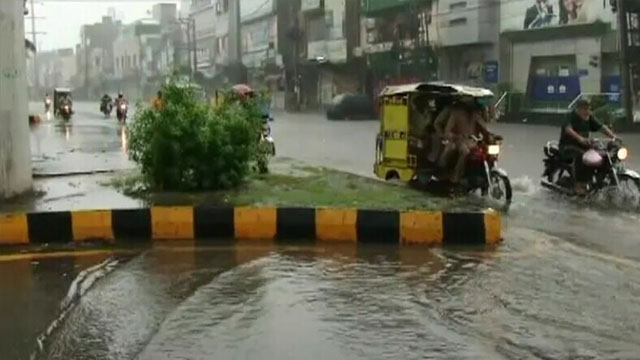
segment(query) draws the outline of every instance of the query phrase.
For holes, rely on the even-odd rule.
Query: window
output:
[[[458,18],[450,20],[449,23],[450,26],[463,26],[467,24],[467,19],[466,17],[464,18]]]
[[[453,10],[451,11],[458,9],[466,8],[467,6],[467,2],[465,1],[461,1],[459,2],[451,3],[450,6],[450,10]]]
[[[226,35],[224,36],[218,37],[216,40],[216,53],[218,54],[226,52],[228,40],[228,36]]]

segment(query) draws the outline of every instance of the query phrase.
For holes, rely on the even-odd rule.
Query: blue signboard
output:
[[[499,75],[499,66],[498,61],[486,61],[484,64],[484,82],[488,84],[496,84],[498,83]]]

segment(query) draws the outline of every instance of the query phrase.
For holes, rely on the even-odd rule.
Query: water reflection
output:
[[[541,238],[534,232],[522,237],[510,233],[510,242],[496,250],[470,249],[429,249],[417,247],[339,245],[335,246],[282,246],[272,243],[241,242],[236,245],[210,246],[203,242],[172,244],[154,244],[99,282],[78,304],[60,329],[53,334],[40,358],[109,359],[204,359],[249,358],[272,359],[395,359],[506,358],[517,359],[533,357],[572,358],[588,355],[592,358],[630,358],[640,350],[640,338],[635,320],[640,316],[640,266],[627,266],[600,258],[591,258],[564,243]],[[588,273],[584,272],[585,261],[590,261]]]
[[[126,125],[122,125],[117,131],[117,133],[121,141],[121,150],[126,153],[128,148],[128,128]]]

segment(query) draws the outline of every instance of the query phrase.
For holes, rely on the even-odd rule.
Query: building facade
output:
[[[435,52],[434,45],[438,42],[436,27],[432,20],[436,2],[429,0],[361,0],[361,46],[356,50],[356,54],[362,57],[364,62],[362,68],[364,72],[362,82],[367,93],[374,98],[385,86],[420,81],[434,80],[438,78],[438,59]]]
[[[555,112],[561,114],[568,111],[567,106],[579,96],[606,93],[620,93],[620,63],[616,16],[609,7],[609,3],[596,0],[586,0],[578,2],[567,1],[556,3],[547,2],[539,3],[533,0],[526,2],[525,6],[504,0],[501,6],[500,57],[500,78],[512,93],[523,94],[518,105],[526,112],[533,114]],[[619,103],[619,97],[612,95],[611,100]]]
[[[268,87],[272,90],[277,90],[272,87],[271,80],[274,76],[279,76],[282,70],[282,58],[278,51],[278,17],[276,11],[277,0],[244,0],[240,1],[241,35],[241,45],[242,63],[246,67],[247,75],[247,82],[254,87]]]
[[[360,5],[359,1],[337,0],[302,0],[300,10],[300,14],[303,44],[300,53],[300,83],[302,94],[301,100],[303,108],[311,109],[326,107],[338,93],[357,93],[360,89],[360,73],[359,68],[362,64],[354,57],[354,49],[359,46],[360,36]]]
[[[437,40],[439,65],[438,69],[439,79],[454,82],[487,87],[494,87],[499,83],[500,0],[439,0],[434,3],[434,10],[433,19],[437,33],[433,38]]]
[[[75,54],[73,48],[68,48],[51,51],[36,53],[38,68],[37,76],[39,77],[37,83],[47,92],[51,93],[54,87],[74,88],[73,79],[77,72],[77,63]],[[34,79],[30,79],[31,84]]]

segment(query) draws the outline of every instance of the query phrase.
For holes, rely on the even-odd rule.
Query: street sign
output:
[[[484,64],[484,82],[488,84],[496,84],[498,83],[499,75],[499,65],[498,61],[486,61]]]

